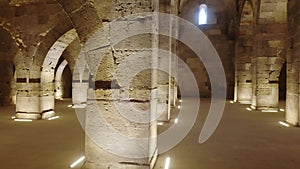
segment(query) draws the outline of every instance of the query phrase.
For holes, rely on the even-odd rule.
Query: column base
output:
[[[40,113],[21,112],[16,112],[15,118],[18,119],[23,119],[38,120],[44,120],[49,118],[55,116],[55,112],[52,110],[49,111]]]
[[[241,104],[249,104],[249,106],[252,102],[249,100],[250,101],[246,100],[238,100],[237,102]]]
[[[122,162],[124,163],[109,164],[108,168],[111,169],[150,169],[150,165],[149,164],[145,164],[131,163],[130,162],[128,163]],[[107,168],[107,166],[103,166],[100,164],[96,164],[92,162],[87,162],[89,161],[85,162],[83,166],[80,168],[85,169],[94,169]]]

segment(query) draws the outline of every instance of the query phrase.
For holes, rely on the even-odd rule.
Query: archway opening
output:
[[[14,62],[14,57],[16,49],[16,45],[9,32],[1,28],[0,29],[0,65],[1,69],[0,74],[0,106],[5,106],[13,104],[13,98],[15,91],[14,75],[15,71]]]
[[[281,72],[280,70],[279,81],[279,100],[281,101],[285,101],[286,99],[286,93],[287,89],[286,85],[287,79],[287,66],[286,62],[285,62],[282,67]]]

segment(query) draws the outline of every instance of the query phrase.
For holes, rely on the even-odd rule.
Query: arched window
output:
[[[207,5],[205,4],[201,4],[199,7],[199,17],[198,24],[200,25],[207,24]]]

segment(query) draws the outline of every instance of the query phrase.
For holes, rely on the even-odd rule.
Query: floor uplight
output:
[[[170,157],[167,157],[165,163],[165,168],[163,169],[169,169],[170,165]]]
[[[48,120],[52,120],[60,118],[58,117],[60,116],[56,116],[48,118]]]
[[[80,157],[77,161],[75,161],[72,165],[71,163],[70,167],[73,168],[75,167],[85,159],[85,156]]]
[[[178,119],[177,117],[174,121],[175,125],[176,124],[178,123]]]
[[[157,122],[157,125],[161,126],[165,123],[162,122]]]
[[[30,119],[14,119],[14,121],[21,122],[32,122],[32,120]]]
[[[248,107],[249,108],[245,108],[247,109],[245,110],[252,111],[252,109]]]
[[[181,108],[180,104],[179,106],[177,106],[178,109],[182,109]]]
[[[289,124],[285,123],[286,122],[279,121],[279,125],[280,124],[286,127],[289,127]]]

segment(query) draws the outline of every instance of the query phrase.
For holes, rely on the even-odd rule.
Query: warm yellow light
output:
[[[165,163],[165,168],[163,169],[169,169],[170,165],[170,157],[167,157]]]
[[[279,120],[279,124],[280,124],[286,127],[289,127],[290,125],[284,122],[280,121]]]
[[[181,103],[182,101],[180,98],[179,102]]]
[[[234,101],[230,101],[230,103],[236,103]]]
[[[286,110],[284,109],[280,109],[281,112],[284,112]]]
[[[48,118],[48,120],[52,120],[60,118],[58,117],[60,116],[56,116]]]
[[[267,112],[271,113],[275,113],[279,111],[274,109],[267,110],[269,109],[265,110],[262,110],[262,112],[266,112],[269,113]]]
[[[12,116],[11,119],[13,119],[13,120],[17,118],[14,116]]]
[[[165,123],[162,122],[157,122],[157,125],[161,126]]]
[[[14,121],[21,122],[32,122],[32,120],[30,119],[14,119]]]
[[[249,108],[245,108],[247,109],[245,110],[252,111],[252,109],[248,107]]]
[[[176,124],[178,123],[178,119],[177,117],[174,121],[175,125]]]
[[[178,109],[182,109],[181,108],[180,104],[179,106],[177,106]]]
[[[72,164],[69,166],[72,168],[76,167],[77,165],[85,159],[85,156],[80,157],[77,161],[76,161]]]
[[[71,106],[73,105],[68,105],[69,108],[73,107]]]

